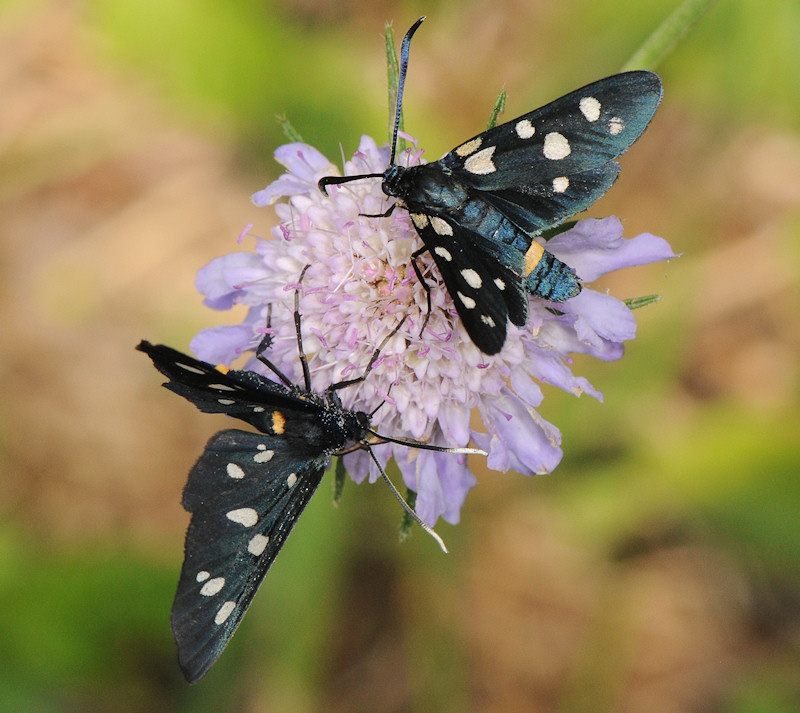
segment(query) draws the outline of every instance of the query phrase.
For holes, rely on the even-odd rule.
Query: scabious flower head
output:
[[[338,392],[347,408],[374,413],[370,422],[378,433],[463,448],[472,440],[488,452],[488,467],[530,474],[551,472],[562,458],[561,433],[535,411],[544,397],[539,384],[549,383],[576,395],[603,396],[585,378],[572,374],[569,354],[586,353],[607,361],[622,357],[624,341],[635,337],[635,320],[624,302],[587,288],[553,311],[551,304],[531,297],[528,323],[521,329],[509,324],[506,346],[493,357],[479,352],[467,335],[429,254],[417,260],[431,291],[432,309],[423,333],[419,334],[427,313],[427,294],[411,266],[412,254],[422,246],[406,211],[397,209],[389,217],[366,217],[384,213],[392,201],[382,192],[380,179],[366,179],[329,187],[327,196],[316,185],[321,177],[338,173],[336,167],[315,148],[299,142],[280,147],[274,156],[288,171],[252,198],[258,206],[274,204],[279,220],[271,240],[257,238],[254,252],[237,252],[216,259],[200,270],[196,283],[208,306],[223,310],[242,303],[250,308],[242,324],[205,329],[190,346],[201,359],[229,365],[242,354],[255,349],[263,337],[270,309],[272,343],[267,357],[297,383],[303,383],[292,311],[300,273],[308,265],[299,290],[303,343],[315,391],[322,392],[330,384],[362,375],[376,347],[406,318],[400,329],[384,346],[366,380]],[[647,233],[625,240],[619,220],[584,220],[548,242],[547,249],[568,264],[587,282],[615,269],[667,259],[674,256],[666,241]],[[373,448],[382,463],[394,456],[407,486],[417,493],[416,511],[431,525],[440,517],[456,524],[467,491],[476,483],[464,456],[384,444]],[[390,151],[364,136],[352,160],[345,164],[345,175],[384,172]],[[357,451],[344,456],[346,468],[355,482],[380,475],[365,452]],[[400,153],[398,163],[414,166],[422,152],[410,150]],[[468,420],[477,407],[486,431],[473,431]],[[245,367],[271,375],[252,355]]]

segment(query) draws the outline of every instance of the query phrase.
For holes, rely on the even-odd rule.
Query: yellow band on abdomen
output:
[[[535,240],[534,239],[525,255],[525,277],[527,278],[539,263],[545,251],[544,247]]]

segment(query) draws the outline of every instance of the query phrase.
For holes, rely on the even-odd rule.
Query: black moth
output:
[[[190,684],[199,680],[215,662],[239,625],[255,593],[296,522],[319,485],[331,456],[366,448],[397,497],[415,520],[445,548],[439,537],[407,506],[384,473],[369,446],[387,441],[432,450],[457,453],[486,453],[473,448],[447,448],[381,436],[370,428],[368,413],[344,409],[336,391],[364,380],[389,337],[375,351],[362,376],[330,385],[323,396],[312,391],[300,333],[300,317],[295,307],[295,322],[305,386],[294,385],[263,356],[264,341],[259,349],[258,358],[274,372],[283,383],[274,382],[254,372],[221,369],[163,345],[142,341],[136,348],[150,356],[156,368],[169,379],[163,386],[187,399],[203,412],[226,414],[245,421],[260,432],[226,429],[213,436],[190,473],[181,504],[192,514],[186,537],[185,556],[170,619],[181,669]]]
[[[520,117],[474,136],[435,162],[408,168],[394,164],[400,113],[410,39],[423,20],[423,16],[406,32],[401,49],[401,67],[390,165],[384,173],[322,178],[318,187],[327,193],[327,186],[364,178],[381,177],[383,192],[400,200],[382,215],[388,215],[398,204],[407,209],[424,245],[414,256],[430,251],[469,337],[483,353],[499,353],[505,341],[508,320],[519,327],[527,323],[528,293],[558,304],[578,294],[582,286],[574,270],[545,250],[534,237],[586,209],[609,189],[621,171],[614,159],[627,150],[645,129],[661,101],[662,89],[659,75],[646,71],[625,72],[599,80]],[[413,266],[419,279],[423,278],[414,260]]]

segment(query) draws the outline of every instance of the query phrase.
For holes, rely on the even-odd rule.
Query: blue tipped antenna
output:
[[[404,36],[401,47],[399,80],[392,141],[391,155],[389,165],[394,165],[397,145],[397,137],[399,129],[403,93],[408,64],[410,42],[413,35],[427,16],[422,16],[414,23]],[[336,177],[332,176],[324,177],[318,182],[318,186],[322,192],[327,194],[327,186],[368,178],[383,178],[385,173],[372,173],[353,176]]]
[[[417,29],[426,18],[426,16],[421,16],[412,26],[404,36],[401,47],[401,58],[394,126],[392,137],[392,148],[390,160],[390,165],[394,165],[397,142],[397,138],[401,116],[402,100],[408,64],[410,41]]]

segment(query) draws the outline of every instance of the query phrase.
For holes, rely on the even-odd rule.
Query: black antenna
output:
[[[390,165],[395,164],[395,157],[397,142],[397,137],[401,116],[402,99],[404,91],[405,79],[408,65],[410,41],[417,29],[426,18],[426,16],[421,16],[412,26],[407,32],[403,39],[401,47],[401,60],[395,116],[394,127],[392,137],[392,147],[390,161]]]
[[[377,466],[383,479],[386,483],[397,500],[412,519],[428,534],[435,539],[444,553],[448,553],[447,547],[442,539],[434,529],[424,522],[412,507],[408,504],[394,485],[384,470],[371,448],[366,445],[366,449],[373,461]]]
[[[410,41],[417,29],[427,17],[422,15],[412,26],[404,36],[401,47],[401,58],[397,99],[393,132],[392,137],[392,146],[389,166],[394,165],[396,152],[397,140],[401,115],[402,100],[408,64]],[[383,178],[385,173],[370,173],[343,177],[328,176],[321,178],[318,183],[319,189],[327,196],[327,186],[345,183],[366,178]]]

